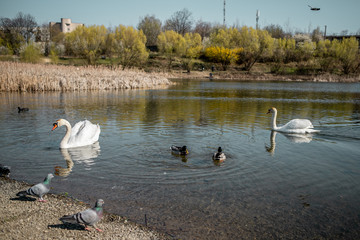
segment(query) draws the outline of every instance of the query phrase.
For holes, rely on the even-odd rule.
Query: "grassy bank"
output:
[[[82,67],[55,65],[35,64],[8,62],[0,62],[0,91],[19,91],[23,92],[40,91],[65,91],[100,90],[134,89],[141,88],[157,88],[173,84],[167,78],[167,74],[152,74],[137,70],[122,70],[118,68],[112,69],[104,67],[96,67],[92,66],[86,67]]]

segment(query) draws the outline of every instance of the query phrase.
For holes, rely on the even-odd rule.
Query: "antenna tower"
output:
[[[226,4],[226,0],[224,0],[223,11],[223,24],[225,27],[225,10]]]
[[[259,29],[259,25],[258,22],[260,14],[260,12],[261,11],[257,10],[256,15],[256,29]]]

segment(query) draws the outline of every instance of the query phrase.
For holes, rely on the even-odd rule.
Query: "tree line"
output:
[[[297,73],[324,72],[350,74],[359,72],[360,64],[359,43],[354,37],[331,41],[323,39],[321,31],[317,28],[310,34],[298,33],[294,34],[284,31],[279,25],[270,25],[260,29],[244,26],[236,26],[228,27],[218,24],[201,21],[194,22],[192,15],[186,8],[175,13],[163,23],[153,15],[148,15],[141,18],[136,28],[122,25],[112,28],[107,28],[103,25],[79,26],[74,31],[64,34],[46,24],[40,27],[31,15],[20,13],[13,19],[5,18],[0,18],[0,54],[13,54],[18,55],[25,61],[37,61],[42,55],[49,56],[53,62],[57,63],[59,56],[71,56],[86,59],[88,64],[96,64],[100,58],[110,59],[111,64],[119,65],[123,68],[142,67],[155,53],[166,62],[166,68],[171,70],[175,62],[180,63],[181,67],[189,72],[193,69],[195,62],[202,62],[216,65],[222,70],[227,70],[230,65],[249,72],[257,62],[269,64],[272,73],[286,73],[287,66],[292,63],[296,63]]]

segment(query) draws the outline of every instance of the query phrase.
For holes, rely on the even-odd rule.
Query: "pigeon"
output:
[[[24,108],[18,107],[18,113],[22,112],[29,111],[29,108]]]
[[[222,152],[222,148],[220,146],[218,149],[218,152],[214,153],[213,156],[213,160],[216,161],[224,161],[226,159],[226,155]]]
[[[97,228],[95,224],[102,218],[103,214],[103,207],[104,202],[101,198],[96,201],[95,207],[82,211],[72,215],[65,215],[58,220],[62,221],[63,223],[78,224],[84,224],[85,226],[85,230],[86,230],[90,231],[91,229],[87,227],[89,226],[93,226],[97,231],[101,232],[102,230],[98,228]]]
[[[50,188],[50,182],[53,177],[54,177],[53,174],[49,173],[42,183],[39,183],[31,187],[25,191],[22,191],[16,194],[18,196],[22,197],[27,195],[31,195],[39,197],[39,202],[45,202],[47,201],[43,199],[43,196],[49,192]]]

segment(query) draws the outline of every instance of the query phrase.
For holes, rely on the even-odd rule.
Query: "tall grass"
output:
[[[105,67],[82,67],[66,66],[7,62],[0,62],[0,91],[20,91],[24,92],[39,91],[72,91],[95,90],[109,90],[126,89],[149,88],[157,88],[173,84],[167,78],[165,74],[154,74],[148,73],[138,70],[133,70],[109,69]]]

